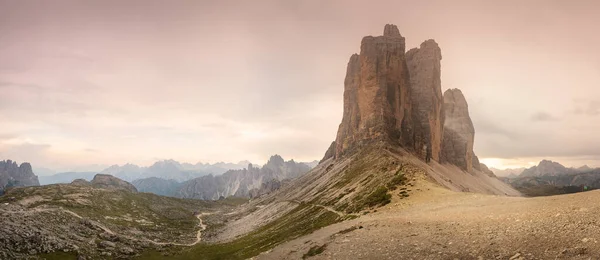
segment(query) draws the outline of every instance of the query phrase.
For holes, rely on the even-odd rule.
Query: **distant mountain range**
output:
[[[297,178],[311,169],[309,166],[303,163],[297,163],[292,160],[286,162],[280,155],[274,155],[269,160],[262,168],[253,167],[249,165],[248,168],[240,170],[231,170],[219,176],[208,175],[190,180],[184,183],[177,193],[177,197],[186,198],[193,198],[207,200],[214,200],[231,196],[242,197],[249,197],[251,190],[257,189],[261,189],[263,183],[273,180],[278,180],[278,181]]]
[[[548,160],[542,160],[538,165],[525,169],[517,176],[504,177],[503,180],[526,195],[531,196],[535,196],[552,195],[568,193],[584,191],[592,189],[600,189],[600,168],[593,169],[586,165],[578,168],[569,168],[564,166],[559,163]]]
[[[245,161],[241,161],[237,163],[230,163],[220,162],[212,164],[206,163],[199,163],[195,164],[185,163],[180,163],[174,160],[159,161],[148,167],[141,167],[135,164],[113,165],[97,172],[92,172],[88,171],[82,172],[69,172],[57,173],[49,175],[39,175],[41,185],[60,183],[69,183],[76,179],[84,179],[90,182],[96,173],[109,174],[129,182],[139,179],[154,177],[174,180],[178,182],[183,182],[191,179],[210,174],[218,175],[230,170],[246,168],[251,162]],[[51,173],[51,169],[39,168],[45,173]]]
[[[91,181],[97,173],[101,174],[110,175],[131,183],[141,192],[147,192],[166,196],[212,200],[230,196],[250,197],[266,193],[270,190],[281,185],[281,181],[294,178],[305,173],[318,164],[318,161],[298,163],[291,160],[286,162],[278,155],[273,155],[263,167],[251,164],[248,160],[235,163],[218,162],[213,164],[205,163],[181,163],[174,160],[165,160],[159,161],[148,167],[141,167],[135,164],[113,165],[99,172],[66,172],[45,176],[39,176],[39,184],[43,185],[61,183],[69,183],[78,179]]]
[[[500,177],[506,177],[511,178],[518,177],[526,168],[523,167],[519,168],[513,168],[501,169],[493,168],[493,167],[489,169],[497,176]]]
[[[232,196],[241,197],[249,197],[256,196],[267,193],[271,190],[276,189],[281,186],[281,181],[297,178],[311,169],[315,162],[307,163],[298,163],[292,160],[286,162],[280,155],[275,155],[270,157],[269,161],[262,167],[258,167],[248,164],[246,168],[230,170],[220,175],[209,174],[180,183],[175,180],[169,180],[162,178],[153,177],[135,180],[133,183],[140,192],[148,192],[168,196],[184,198],[192,198],[206,200],[215,200]]]
[[[60,183],[71,183],[73,180],[78,179],[84,179],[88,181],[91,181],[96,173],[97,172],[66,172],[62,173],[58,173],[53,175],[48,176],[44,176],[42,175],[38,176],[40,185],[44,185]]]
[[[135,180],[140,179],[155,177],[174,180],[178,182],[186,181],[191,179],[210,174],[219,175],[229,170],[246,168],[245,167],[251,163],[247,161],[242,161],[236,164],[232,163],[225,163],[221,162],[213,164],[208,164],[200,163],[194,164],[184,163],[180,163],[174,160],[162,160],[164,161],[159,161],[148,167],[141,167],[131,164],[127,164],[122,166],[114,165],[102,171],[101,174],[109,174],[124,180],[131,182]]]

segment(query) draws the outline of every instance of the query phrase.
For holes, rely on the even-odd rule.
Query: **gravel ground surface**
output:
[[[391,204],[353,220],[347,221],[326,227],[311,234],[285,243],[266,253],[259,255],[256,259],[300,259],[304,256],[313,259],[511,259],[600,259],[600,190],[574,194],[531,198],[498,196],[456,192],[445,189],[424,180],[419,180],[409,198],[401,200],[396,195]],[[308,252],[312,247],[314,251],[309,256]]]

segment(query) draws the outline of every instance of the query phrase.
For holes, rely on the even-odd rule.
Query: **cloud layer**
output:
[[[444,57],[442,61],[442,88],[461,88],[467,97],[476,131],[475,151],[480,157],[505,159],[551,157],[570,158],[574,161],[600,157],[595,129],[600,128],[600,53],[589,46],[600,46],[600,36],[595,32],[597,3],[582,1],[565,4],[561,1],[520,1],[486,2],[474,1],[302,1],[169,1],[1,1],[0,9],[0,157],[30,162],[46,167],[65,169],[79,165],[125,163],[147,164],[157,159],[171,158],[186,161],[235,161],[247,159],[261,164],[273,153],[301,160],[319,159],[334,138],[342,113],[343,80],[348,56],[358,51],[361,36],[381,34],[384,23],[396,23],[407,40],[407,48],[416,47],[422,41],[433,38],[440,43]]]

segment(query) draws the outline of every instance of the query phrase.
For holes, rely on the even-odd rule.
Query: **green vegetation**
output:
[[[315,256],[324,252],[325,248],[326,248],[326,244],[325,244],[321,246],[315,246],[311,247],[307,253],[303,255],[303,259],[305,259],[312,256]]]
[[[390,182],[387,183],[386,186],[389,190],[394,190],[398,187],[396,186],[405,185],[408,180],[400,170],[398,170],[398,171],[390,181]]]
[[[367,207],[381,206],[385,205],[391,202],[391,195],[387,193],[388,189],[382,186],[378,188],[367,197],[365,198],[364,205],[369,206]]]
[[[341,221],[340,217],[336,214],[323,209],[319,207],[310,205],[306,203],[302,203],[289,213],[246,235],[231,242],[220,244],[199,244],[190,248],[172,248],[168,259],[246,259],[257,255],[262,252],[266,251],[286,241],[311,233],[316,230],[334,223]],[[143,254],[139,259],[164,259],[163,253],[154,251]]]
[[[102,223],[112,230],[138,230],[143,232],[141,236],[155,241],[166,242],[179,242],[183,243],[195,239],[198,221],[194,214],[201,212],[213,211],[217,208],[230,207],[242,204],[248,200],[238,198],[234,198],[217,201],[205,201],[189,199],[182,199],[160,196],[148,193],[134,193],[123,190],[111,190],[97,189],[87,186],[80,186],[61,184],[13,189],[4,196],[0,197],[0,203],[24,200],[29,201],[27,207],[32,208],[39,206],[50,206],[59,207],[74,212],[82,217]]]
[[[53,252],[48,254],[43,254],[39,255],[40,260],[41,259],[50,260],[75,260],[77,259],[77,255],[74,253],[57,252]]]

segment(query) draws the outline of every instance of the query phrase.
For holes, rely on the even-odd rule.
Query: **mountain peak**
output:
[[[38,176],[33,173],[31,164],[26,162],[22,163],[19,166],[16,161],[8,160],[0,161],[0,196],[4,191],[7,187],[28,186],[38,186],[39,184]]]
[[[326,153],[322,161],[332,157],[339,158],[349,152],[359,151],[360,147],[375,143],[386,143],[404,148],[425,162],[432,160],[454,164],[468,172],[474,169],[480,170],[480,165],[473,151],[474,131],[465,97],[459,89],[452,89],[443,94],[441,90],[441,49],[434,39],[425,40],[419,47],[406,52],[404,40],[395,25],[387,24],[384,29],[384,36],[368,36],[363,38],[359,54],[354,54],[350,57],[344,82],[344,110],[342,120],[337,133],[336,139]]]
[[[396,25],[392,24],[386,24],[384,28],[384,31],[383,36],[390,37],[402,37]]]
[[[544,160],[540,161],[538,165],[527,169],[522,172],[519,176],[522,177],[548,176],[556,176],[570,173],[574,171],[574,169],[570,169],[557,162],[552,161],[544,159]]]

